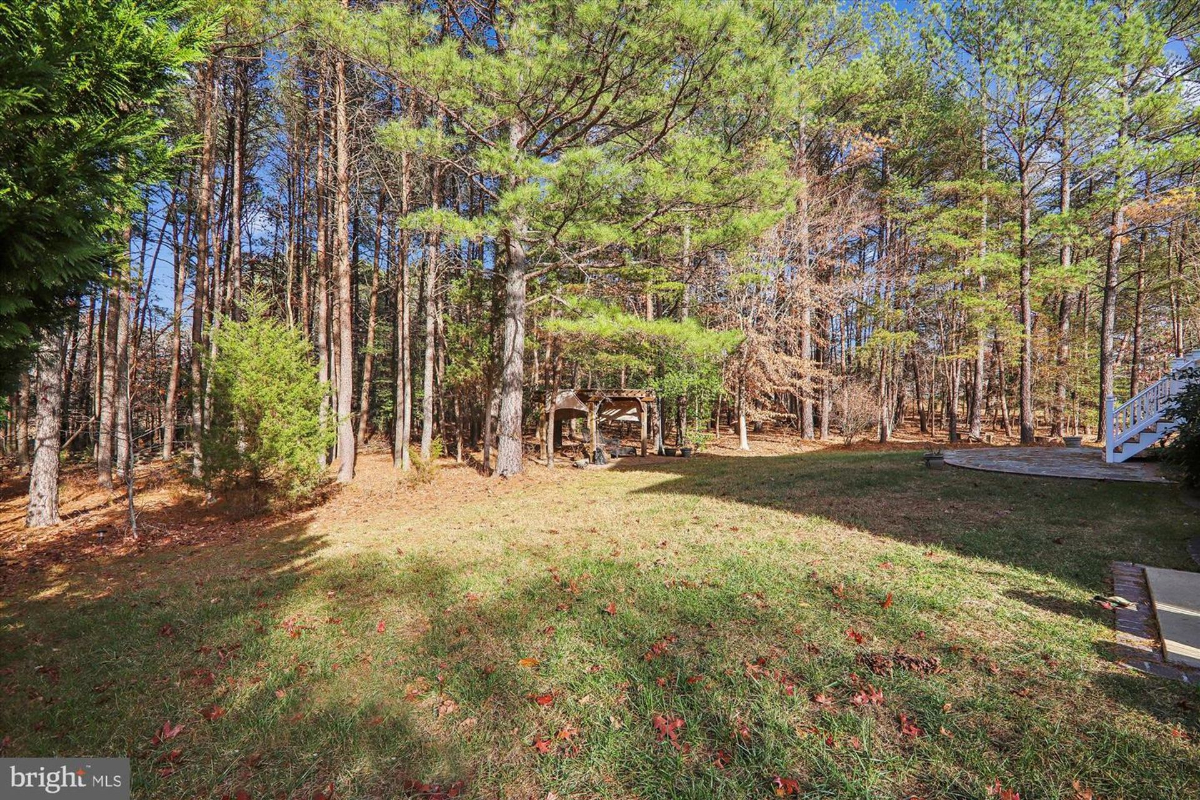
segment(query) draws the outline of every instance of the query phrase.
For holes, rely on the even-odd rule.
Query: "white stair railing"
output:
[[[1143,434],[1151,434],[1154,441],[1159,441],[1167,432],[1158,430],[1171,401],[1184,384],[1179,375],[1183,370],[1196,365],[1200,358],[1200,351],[1194,351],[1183,357],[1172,360],[1172,372],[1151,384],[1118,407],[1114,396],[1106,397],[1105,412],[1105,458],[1108,463],[1124,461],[1145,447],[1139,446],[1131,452],[1121,452],[1132,448],[1121,447],[1136,439],[1140,440],[1133,445],[1139,445]]]

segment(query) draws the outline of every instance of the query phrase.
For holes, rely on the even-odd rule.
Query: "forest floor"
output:
[[[43,533],[21,530],[25,487],[13,476],[0,485],[0,743],[4,756],[130,755],[136,798],[253,797],[721,798],[781,796],[848,798],[1174,798],[1193,797],[1200,782],[1200,697],[1196,689],[1127,671],[1114,662],[1112,616],[1088,601],[1106,588],[1112,560],[1189,569],[1186,543],[1200,523],[1172,486],[1036,479],[956,470],[926,471],[912,449],[835,448],[806,452],[761,440],[754,458],[721,449],[694,459],[632,458],[604,471],[531,467],[527,475],[500,483],[448,462],[427,485],[401,481],[383,453],[363,454],[357,480],[309,510],[250,517],[218,504],[206,506],[163,465],[139,469],[142,536],[131,542],[123,528],[124,499],[89,489],[90,472],[71,471],[62,491],[67,522]]]

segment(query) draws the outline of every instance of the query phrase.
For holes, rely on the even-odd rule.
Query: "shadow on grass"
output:
[[[0,618],[0,735],[11,737],[5,755],[128,754],[134,759],[135,797],[313,797],[331,782],[343,797],[388,798],[408,795],[405,785],[465,783],[467,796],[745,797],[770,795],[772,776],[792,777],[813,797],[984,797],[994,779],[1034,797],[1070,797],[1076,777],[1102,796],[1181,797],[1199,774],[1194,755],[1147,730],[1124,728],[1108,718],[1112,707],[1080,705],[1070,678],[1035,660],[999,677],[936,632],[926,636],[915,618],[946,612],[898,586],[892,609],[854,583],[844,593],[773,549],[699,548],[679,563],[630,546],[628,555],[562,551],[537,556],[531,569],[504,560],[475,563],[382,552],[334,554],[303,518],[244,523],[235,535],[199,546],[148,547],[68,575],[36,575],[9,591]],[[1046,554],[1017,551],[1037,487],[923,473],[903,458],[853,454],[670,463],[652,468],[675,477],[642,491],[700,495],[824,518],[921,547],[938,546],[1074,582],[1096,561],[1067,544]],[[871,670],[897,653],[940,661],[941,671],[928,675],[902,668]],[[1048,496],[1064,520],[1089,497]],[[1100,679],[1105,691],[1123,699],[1139,686]],[[868,683],[882,692],[882,704],[852,702]],[[167,721],[185,727],[167,742],[151,740]],[[903,734],[899,714],[921,727],[920,737]],[[1044,595],[1028,590],[1012,598],[1036,606]],[[1120,548],[1115,532],[1104,535],[1109,549]],[[954,505],[950,520],[935,512]]]
[[[1184,505],[1175,486],[1038,478],[949,469],[937,472],[924,469],[916,453],[831,450],[798,455],[747,458],[710,456],[691,459],[661,459],[652,466],[637,464],[633,458],[614,467],[618,470],[666,472],[674,477],[641,490],[646,493],[706,497],[821,519],[915,546],[938,546],[962,554],[1038,573],[1098,593],[1112,561],[1119,560],[1188,569],[1186,543],[1200,525],[1200,514]]]

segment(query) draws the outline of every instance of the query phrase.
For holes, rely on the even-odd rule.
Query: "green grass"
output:
[[[828,452],[788,457],[706,458],[598,472],[562,471],[558,481],[532,480],[486,493],[479,482],[446,471],[429,490],[351,489],[321,513],[279,523],[246,521],[237,534],[210,546],[151,545],[136,555],[77,564],[65,575],[46,568],[9,583],[0,610],[0,736],[11,737],[4,755],[131,755],[136,797],[311,797],[331,782],[341,798],[407,797],[403,782],[464,785],[467,797],[729,798],[773,796],[773,777],[794,780],[802,796],[838,798],[985,798],[997,782],[1027,798],[1076,798],[1075,783],[1103,799],[1189,798],[1200,784],[1196,690],[1131,672],[1113,663],[1111,618],[1088,602],[1104,585],[1113,559],[1188,569],[1185,545],[1200,523],[1171,487],[1042,480],[959,471],[927,472],[912,453]],[[941,672],[873,674],[860,657],[897,652],[940,660]],[[655,716],[684,721],[675,744],[657,739]],[[151,743],[167,720],[185,727],[169,742]],[[883,693],[880,705],[851,702],[869,684]],[[916,738],[901,732],[901,714],[922,730]],[[199,712],[215,704],[225,713],[210,721]]]

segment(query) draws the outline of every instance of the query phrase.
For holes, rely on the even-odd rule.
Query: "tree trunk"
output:
[[[239,307],[241,302],[242,236],[243,197],[244,193],[246,120],[248,113],[246,82],[247,78],[245,62],[239,59],[235,64],[233,112],[232,184],[230,218],[230,246],[228,262],[228,275],[225,288],[227,313],[234,319],[239,319]]]
[[[1125,177],[1125,163],[1124,152],[1127,140],[1127,121],[1130,111],[1130,101],[1125,78],[1129,70],[1124,68],[1122,80],[1118,82],[1122,104],[1122,114],[1118,126],[1116,145],[1116,172],[1115,181],[1116,207],[1112,213],[1108,236],[1108,244],[1105,267],[1100,330],[1100,373],[1098,407],[1102,415],[1108,397],[1114,396],[1114,375],[1115,369],[1113,345],[1116,323],[1120,260],[1126,223],[1126,200],[1123,192]],[[1104,442],[1107,425],[1102,417],[1096,435],[1096,442]]]
[[[340,465],[337,481],[342,484],[354,479],[356,460],[356,446],[353,419],[353,335],[351,302],[352,278],[350,259],[349,221],[350,199],[349,152],[345,60],[339,56],[335,62],[336,214],[334,245],[337,273],[336,311],[338,324],[337,405],[338,454]]]
[[[408,240],[406,231],[401,230],[398,257],[399,270],[396,291],[397,317],[396,334],[396,401],[394,447],[393,455],[394,465],[406,470],[410,468],[409,446],[411,435],[412,390],[411,383],[411,325],[409,295],[410,273],[408,257]],[[400,215],[403,219],[408,213],[411,187],[409,155],[405,153],[401,158],[401,201]]]
[[[318,375],[322,390],[322,396],[319,417],[323,428],[329,423],[331,368],[329,348],[329,291],[328,280],[330,268],[328,248],[328,208],[326,187],[328,170],[327,159],[328,148],[326,137],[328,110],[325,95],[326,76],[323,69],[318,76],[316,170],[314,190],[316,222],[315,241],[315,336],[318,359]],[[323,451],[319,459],[322,466],[328,466],[328,452]]]
[[[523,450],[522,444],[523,380],[526,301],[526,277],[525,220],[519,215],[512,220],[506,238],[508,265],[505,286],[504,321],[502,351],[501,393],[498,426],[499,441],[497,451],[496,475],[501,478],[518,474],[522,471]],[[514,148],[518,147],[524,135],[524,122],[515,118],[510,125],[510,142]]]
[[[122,290],[117,280],[107,293],[105,330],[103,340],[103,363],[100,387],[99,426],[97,460],[98,483],[102,488],[111,490],[113,486],[113,472],[114,442],[116,426],[116,396],[118,385],[118,375],[119,353],[118,342],[122,302],[121,297]]]
[[[208,287],[208,271],[215,142],[214,109],[216,101],[217,71],[215,60],[210,59],[201,67],[198,124],[202,136],[201,153],[199,168],[200,174],[196,204],[196,271],[192,311],[191,386],[191,429],[193,460],[193,477],[201,477],[203,464],[202,439],[204,419],[204,389],[202,363],[204,348],[204,324]]]
[[[163,460],[170,460],[174,454],[175,432],[177,412],[179,381],[181,368],[182,325],[183,304],[186,284],[190,230],[190,214],[185,220],[181,240],[177,235],[173,236],[175,243],[173,250],[174,270],[174,288],[170,361],[167,390],[163,415],[163,443],[162,456]],[[173,228],[177,228],[177,223],[173,223]]]
[[[37,361],[37,414],[33,462],[30,472],[29,501],[25,526],[32,528],[54,525],[59,522],[58,501],[60,431],[61,427],[63,337],[61,330],[46,331],[38,352]]]
[[[425,329],[421,436],[420,453],[423,460],[430,459],[434,428],[435,368],[437,321],[437,279],[440,237],[436,231],[425,233],[426,254],[422,292],[424,301],[424,325]],[[435,164],[431,171],[431,205],[435,210],[440,208],[441,200],[440,184],[441,180],[441,168]]]
[[[1033,318],[1031,296],[1032,255],[1031,250],[1032,225],[1031,220],[1033,198],[1029,180],[1029,165],[1022,161],[1019,166],[1020,176],[1020,215],[1019,238],[1020,280],[1019,301],[1020,305],[1021,341],[1019,380],[1020,420],[1020,440],[1022,444],[1032,444],[1035,440],[1035,426],[1032,389],[1033,349]]]
[[[128,275],[129,263],[123,254],[124,272],[119,289],[120,304],[116,339],[117,365],[114,413],[115,419],[114,428],[115,471],[118,479],[125,480],[127,465],[131,462],[134,431],[131,427],[130,388],[130,339],[131,288]],[[128,245],[128,231],[125,239]]]
[[[29,419],[30,413],[32,389],[30,375],[26,371],[21,374],[16,407],[16,451],[19,466],[22,472],[29,468],[30,462],[29,444],[30,440]]]
[[[384,194],[381,190],[376,213],[374,253],[368,308],[367,326],[361,384],[357,438],[357,442],[360,447],[366,444],[370,415],[370,399],[371,395],[378,299],[378,288],[382,250]]]
[[[1071,312],[1070,291],[1064,290],[1059,301],[1056,361],[1056,368],[1052,436],[1062,437],[1065,433],[1065,427],[1067,392],[1067,371],[1070,353],[1070,316]],[[1065,155],[1060,176],[1060,214],[1065,220],[1071,209],[1071,171]],[[1060,266],[1065,279],[1072,267],[1073,254],[1071,239],[1066,239],[1060,249]],[[1066,136],[1062,148],[1066,149]]]

